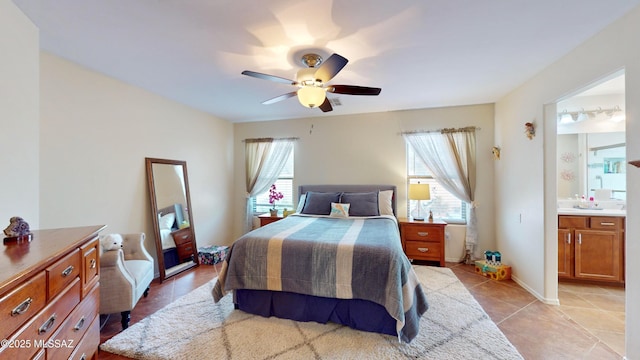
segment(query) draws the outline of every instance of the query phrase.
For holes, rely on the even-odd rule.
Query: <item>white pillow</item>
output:
[[[331,205],[330,217],[347,217],[349,216],[349,212],[350,204],[348,203],[336,203],[332,202]]]
[[[383,191],[379,191],[378,199],[379,209],[379,215],[389,215],[393,216],[394,215],[392,206],[393,190],[385,190]]]
[[[300,196],[299,202],[296,209],[296,213],[301,213],[304,207],[306,198],[306,193]]]
[[[175,219],[175,213],[168,213],[159,217],[159,228],[162,229],[171,229],[174,223]]]

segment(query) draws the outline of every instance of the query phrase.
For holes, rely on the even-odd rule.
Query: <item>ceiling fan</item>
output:
[[[334,52],[325,62],[320,55],[311,53],[303,55],[301,59],[302,63],[307,67],[298,71],[294,80],[247,70],[241,72],[244,75],[291,85],[298,87],[296,91],[290,92],[265,101],[262,104],[272,104],[293,97],[297,95],[299,102],[304,106],[311,108],[319,107],[324,112],[328,112],[333,110],[332,106],[329,100],[326,96],[327,92],[339,94],[356,95],[379,95],[381,88],[368,87],[349,85],[326,85],[349,61],[345,58]]]

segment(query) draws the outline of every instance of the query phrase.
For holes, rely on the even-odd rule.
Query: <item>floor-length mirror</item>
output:
[[[197,249],[191,208],[189,187],[186,161],[151,158],[145,158],[152,217],[160,277],[161,281],[198,265]]]

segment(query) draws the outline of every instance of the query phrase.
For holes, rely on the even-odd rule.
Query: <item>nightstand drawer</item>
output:
[[[411,259],[426,260],[440,261],[443,250],[441,242],[413,241],[406,241],[405,244],[406,248],[405,250],[407,257]]]
[[[177,246],[184,245],[191,245],[192,243],[192,233],[190,228],[184,228],[175,231],[171,233],[172,236]]]
[[[403,236],[405,241],[440,241],[440,239],[444,238],[444,229],[441,227],[430,227],[423,225],[411,224],[407,224],[402,226]]]

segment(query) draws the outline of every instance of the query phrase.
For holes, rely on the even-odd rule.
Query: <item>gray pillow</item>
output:
[[[302,214],[325,215],[329,215],[331,211],[331,202],[338,203],[340,198],[341,192],[333,192],[329,193],[321,192],[314,192],[308,191],[306,194],[305,204],[302,210]]]
[[[341,203],[350,203],[349,216],[379,216],[378,191],[374,192],[358,193],[343,193],[341,199]]]

